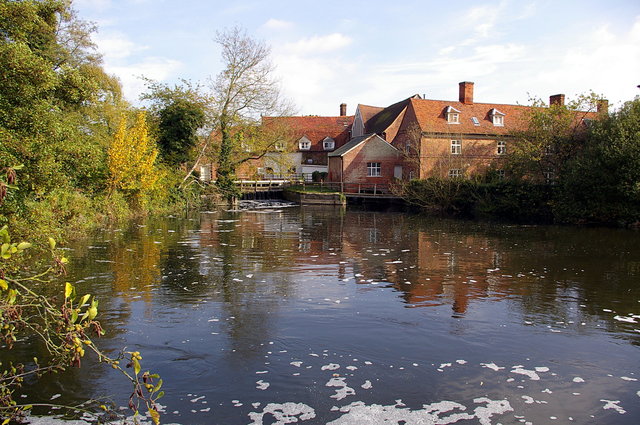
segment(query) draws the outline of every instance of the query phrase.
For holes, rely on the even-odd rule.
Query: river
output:
[[[202,213],[187,219],[171,217],[98,233],[94,238],[68,246],[71,263],[67,279],[77,285],[79,293],[89,292],[100,297],[99,318],[108,332],[99,342],[106,351],[124,348],[141,351],[143,368],[159,373],[164,381],[163,422],[186,424],[277,424],[295,422],[305,424],[437,424],[459,423],[502,424],[639,424],[640,416],[640,233],[628,230],[495,224],[438,219],[398,212],[377,212],[315,207],[274,208],[248,211]],[[131,389],[113,370],[85,360],[85,367],[25,389],[28,399],[73,402],[91,397],[111,396],[115,402],[125,406]]]

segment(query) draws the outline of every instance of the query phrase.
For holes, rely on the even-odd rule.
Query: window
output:
[[[451,140],[451,154],[461,154],[461,141],[457,140]]]
[[[489,113],[493,122],[494,126],[504,126],[504,120],[505,114],[494,108]]]
[[[462,177],[462,170],[460,169],[450,169],[449,172],[449,178],[458,178]]]
[[[472,117],[471,119],[472,121],[475,126],[479,126],[480,124],[480,123],[477,117]]]
[[[504,141],[498,141],[497,144],[497,153],[498,155],[502,155],[506,154],[506,142]]]
[[[275,150],[278,151],[283,151],[284,149],[284,144],[281,142],[276,142],[274,145]]]
[[[329,137],[326,137],[323,141],[323,149],[326,150],[333,150],[335,146],[335,140]]]
[[[448,106],[445,110],[446,117],[449,124],[460,124],[460,111],[450,106]]]
[[[367,163],[367,175],[370,177],[377,177],[381,176],[381,163],[377,162],[369,162],[371,163]]]
[[[545,179],[545,183],[550,184],[554,184],[555,178],[554,173],[551,171],[545,171],[543,174]]]
[[[310,150],[311,146],[311,141],[307,138],[303,136],[299,141],[299,150]]]
[[[497,174],[498,178],[502,180],[503,179],[505,178],[505,170],[500,169],[502,170],[497,170]]]

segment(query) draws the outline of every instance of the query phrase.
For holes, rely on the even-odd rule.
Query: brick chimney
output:
[[[459,82],[459,101],[464,104],[473,104],[473,92],[474,82]]]
[[[607,99],[600,99],[602,100],[598,100],[596,105],[597,111],[598,113],[602,113],[604,114],[608,113],[608,109],[609,103]]]
[[[344,116],[348,115],[346,113],[347,106],[346,103],[341,103],[340,106],[340,116]]]
[[[554,95],[550,96],[550,100],[549,102],[550,106],[554,105],[563,106],[565,105],[565,95],[563,94],[556,94],[558,95]]]

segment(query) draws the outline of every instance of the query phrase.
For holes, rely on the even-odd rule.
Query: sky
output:
[[[271,49],[271,59],[284,96],[291,100],[300,115],[338,116],[340,103],[346,103],[348,115],[354,114],[357,104],[387,106],[415,94],[425,95],[427,99],[458,100],[458,82],[471,81],[475,83],[474,101],[480,103],[528,104],[533,97],[547,101],[551,94],[565,94],[568,100],[591,91],[604,96],[614,109],[640,93],[640,2],[636,0],[498,0],[489,1],[375,0],[325,0],[321,1],[249,0],[222,1],[214,0],[75,0],[73,4],[81,19],[96,22],[98,29],[93,38],[104,58],[105,70],[120,77],[126,98],[135,104],[145,88],[141,76],[172,85],[184,79],[206,86],[223,68],[219,47],[215,42],[216,33],[237,26],[244,28],[250,36],[266,43]]]

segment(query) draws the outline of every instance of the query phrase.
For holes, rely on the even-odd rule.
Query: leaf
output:
[[[53,238],[49,237],[48,239],[49,245],[51,250],[54,250],[56,246],[56,242]]]
[[[160,422],[160,417],[159,413],[155,410],[150,408],[148,412],[152,419],[155,425],[158,425]]]
[[[72,314],[71,315],[71,321],[72,323],[76,323],[78,318],[78,314],[77,310],[73,310]]]
[[[83,306],[88,300],[90,296],[90,294],[85,294],[81,299],[79,303],[79,306]]]
[[[134,367],[134,371],[137,376],[140,373],[141,367],[139,362],[138,359],[134,358],[133,357],[132,362]]]
[[[0,229],[0,238],[3,243],[10,243],[10,238],[7,224]]]
[[[159,391],[162,386],[164,380],[160,379],[153,389],[153,392],[155,392]]]
[[[20,251],[30,248],[32,245],[31,243],[25,242],[21,242],[21,243],[17,245],[17,249]]]
[[[5,290],[9,289],[8,288],[8,284],[5,280],[1,279],[0,280],[0,289]]]
[[[5,257],[5,255],[8,251],[10,247],[10,244],[8,243],[3,243],[0,248],[0,256],[2,256],[4,258],[9,258],[10,256],[9,257]]]
[[[75,288],[68,282],[66,282],[65,285],[65,299],[69,299],[75,291]]]
[[[156,395],[155,400],[157,400],[161,398],[165,395],[164,391],[161,391]]]
[[[90,307],[88,310],[88,317],[90,321],[94,319],[97,315],[98,312],[96,307]]]

